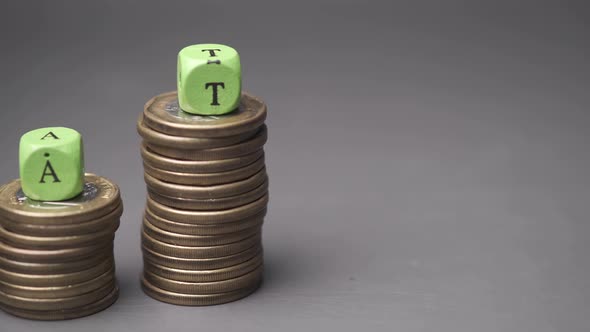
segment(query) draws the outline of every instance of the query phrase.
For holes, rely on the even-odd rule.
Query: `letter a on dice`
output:
[[[178,98],[180,108],[189,113],[203,115],[218,115],[228,113],[238,108],[241,94],[241,67],[239,55],[236,50],[228,46],[217,44],[199,44],[186,47],[179,52],[178,59]]]
[[[75,197],[83,191],[84,181],[84,165],[82,137],[78,132],[72,129],[60,127],[51,127],[38,129],[29,132],[21,137],[19,151],[20,176],[22,189],[27,197],[39,201],[64,201]]]

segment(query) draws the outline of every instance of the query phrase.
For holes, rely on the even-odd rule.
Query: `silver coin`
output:
[[[249,288],[241,289],[236,291],[216,294],[185,294],[167,291],[160,288],[156,287],[144,278],[142,278],[142,289],[147,295],[159,301],[171,304],[187,306],[201,306],[216,305],[235,301],[243,298],[251,294],[257,290],[260,284],[259,283]]]
[[[202,149],[215,148],[233,145],[249,139],[257,133],[257,129],[235,135],[215,138],[200,138],[176,136],[168,135],[154,130],[145,124],[143,115],[141,115],[137,123],[137,128],[139,135],[143,138],[146,143],[175,148],[178,149]]]
[[[223,245],[213,246],[207,246],[193,247],[173,245],[155,239],[144,232],[142,232],[142,245],[153,251],[168,256],[192,259],[213,258],[233,255],[241,252],[261,243],[261,234],[259,233],[251,237],[241,241]]]
[[[186,294],[212,294],[236,291],[253,287],[262,281],[263,275],[263,265],[259,265],[260,266],[243,275],[230,279],[208,282],[188,282],[172,280],[159,276],[148,271],[144,271],[144,278],[156,287],[169,291]]]
[[[251,203],[231,209],[215,211],[200,211],[182,210],[169,207],[156,202],[148,197],[147,200],[147,207],[156,215],[165,219],[180,223],[195,224],[204,224],[202,225],[212,224],[217,225],[221,223],[229,223],[239,221],[254,215],[265,209],[266,209],[269,199],[268,195],[264,195],[264,196]]]
[[[262,157],[253,163],[244,167],[230,171],[214,173],[185,173],[175,172],[159,169],[154,167],[145,161],[143,165],[146,173],[155,178],[165,182],[184,185],[207,186],[225,184],[243,180],[252,176],[261,170],[265,166],[265,162]]]
[[[35,223],[49,225],[69,225],[89,221],[103,216],[114,210],[121,203],[119,189],[114,183],[102,177],[97,176],[93,174],[85,174],[85,184],[83,193],[71,200],[59,202],[44,202],[31,200],[25,196],[21,189],[20,180],[16,180],[4,186],[0,192],[0,214],[1,220],[7,219],[28,224]]]
[[[222,235],[229,234],[255,228],[260,228],[263,224],[265,216],[267,212],[266,209],[263,210],[254,215],[241,220],[229,223],[209,224],[196,224],[180,223],[162,218],[153,213],[149,208],[146,208],[145,217],[150,223],[158,228],[169,232],[190,235]]]
[[[190,247],[211,246],[222,245],[241,241],[252,236],[261,231],[261,227],[254,227],[237,232],[215,235],[193,235],[170,232],[166,230],[160,229],[152,224],[146,219],[144,217],[143,227],[143,231],[155,239],[170,244]]]
[[[251,154],[261,149],[267,141],[268,135],[266,126],[264,124],[257,134],[251,138],[243,142],[234,145],[216,148],[195,150],[179,149],[146,143],[147,147],[156,153],[166,157],[184,160],[202,161],[213,160],[231,159]]]
[[[169,92],[157,96],[153,98],[145,104],[144,111],[145,123],[150,127],[157,131],[171,135],[187,137],[225,137],[239,134],[251,131],[261,126],[266,118],[267,108],[265,104],[260,99],[242,91],[239,108],[237,110],[228,114],[222,115],[213,115],[209,116],[192,114],[182,111],[179,106],[176,92]]]
[[[0,226],[4,227],[7,230],[16,233],[33,236],[61,236],[84,235],[102,231],[107,228],[113,228],[117,229],[120,223],[120,218],[123,212],[123,204],[119,204],[115,209],[106,215],[89,221],[65,225],[48,225],[36,222],[31,223],[19,222],[8,219],[0,219]]]
[[[95,302],[83,306],[70,309],[38,310],[28,310],[20,308],[16,308],[11,306],[0,304],[0,309],[1,309],[10,314],[15,316],[28,319],[37,320],[51,321],[73,319],[88,316],[99,312],[111,306],[118,299],[119,291],[118,287],[116,285],[109,294],[103,298]]]
[[[255,189],[267,180],[267,176],[265,168],[262,169],[246,179],[230,183],[214,185],[202,186],[175,184],[163,181],[155,178],[147,173],[143,173],[146,184],[159,193],[169,196],[175,196],[183,198],[200,199],[211,199],[229,197],[242,194]]]
[[[174,257],[161,254],[154,251],[144,246],[142,248],[144,259],[159,265],[175,269],[192,270],[206,270],[219,269],[239,264],[251,259],[258,254],[262,252],[262,247],[258,244],[241,252],[232,255],[212,258],[192,259]]]
[[[263,264],[263,254],[261,252],[254,257],[237,265],[231,266],[225,268],[210,270],[189,270],[177,269],[158,265],[148,260],[144,260],[144,270],[161,277],[171,280],[189,282],[209,282],[225,280],[235,278],[250,272]]]
[[[231,159],[214,160],[198,161],[182,160],[171,158],[157,154],[147,147],[145,143],[141,146],[141,154],[144,161],[145,162],[157,168],[174,172],[189,173],[210,173],[231,171],[248,165],[264,156],[264,152],[261,148],[249,154]]]
[[[242,194],[223,198],[205,199],[194,199],[182,198],[171,196],[162,195],[150,187],[147,187],[149,197],[153,200],[161,204],[174,208],[188,210],[199,210],[203,211],[222,210],[230,209],[245,205],[253,202],[268,194],[268,179],[255,189]]]

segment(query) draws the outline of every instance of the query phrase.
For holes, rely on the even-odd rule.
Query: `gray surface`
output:
[[[486,2],[416,1],[393,4],[389,1],[298,1],[286,3],[189,1],[164,4],[123,1],[3,3],[0,97],[2,101],[0,178],[4,183],[17,176],[17,140],[23,132],[40,126],[63,125],[79,129],[85,137],[88,169],[115,180],[122,188],[126,210],[116,241],[118,276],[122,288],[121,299],[107,311],[85,319],[54,323],[32,322],[0,314],[0,331],[236,331],[491,331],[588,331],[590,327],[590,227],[587,213],[590,199],[589,18],[582,2]],[[215,41],[235,46],[242,54],[245,88],[265,99],[270,106],[268,160],[272,192],[270,210],[264,230],[267,273],[265,286],[247,299],[227,305],[204,308],[184,308],[159,303],[143,295],[137,282],[141,269],[139,230],[145,193],[135,123],[145,101],[157,93],[174,89],[176,52],[186,44]]]

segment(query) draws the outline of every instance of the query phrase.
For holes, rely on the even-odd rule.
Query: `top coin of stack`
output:
[[[241,91],[240,66],[237,52],[223,44],[191,45],[179,53],[178,91],[161,94],[147,102],[137,124],[138,131],[143,140],[141,149],[148,192],[148,200],[143,224],[142,239],[145,265],[142,286],[147,294],[161,301],[183,305],[207,305],[224,303],[244,297],[254,291],[262,280],[262,258],[261,229],[268,201],[268,180],[265,167],[263,147],[267,139],[267,129],[264,123],[267,113],[266,105],[256,97]]]
[[[77,318],[98,312],[109,306],[117,299],[118,289],[116,284],[113,251],[113,242],[123,208],[118,187],[107,179],[91,174],[84,174],[84,166],[81,136],[74,129],[55,127],[35,130],[25,134],[21,140],[20,151],[21,179],[13,181],[0,188],[0,308],[9,313],[24,318],[43,320],[56,320]]]

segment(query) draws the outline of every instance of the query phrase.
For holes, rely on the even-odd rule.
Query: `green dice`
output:
[[[178,98],[180,108],[188,113],[204,115],[217,115],[229,113],[239,106],[241,91],[241,67],[239,55],[236,50],[228,46],[217,44],[199,44],[186,47],[178,53]]]
[[[20,141],[19,154],[20,176],[22,189],[25,195],[33,200],[46,201],[61,201],[73,198],[83,192],[84,182],[84,162],[82,137],[78,132],[72,129],[60,127],[52,127],[33,130],[22,136]]]

